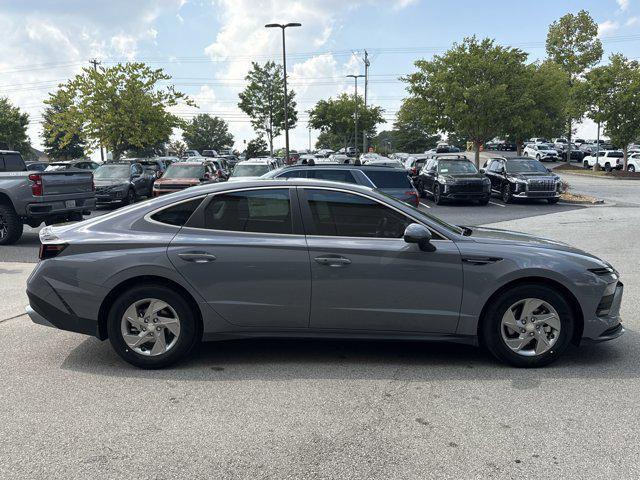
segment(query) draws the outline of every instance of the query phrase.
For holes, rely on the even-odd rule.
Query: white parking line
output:
[[[425,203],[421,202],[420,201],[420,205],[425,206],[425,207],[430,209],[431,207]]]
[[[506,206],[503,204],[496,203],[491,201],[489,201],[490,204],[498,206],[505,208]]]

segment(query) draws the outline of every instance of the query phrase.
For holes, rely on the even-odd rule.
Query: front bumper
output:
[[[440,194],[442,198],[454,200],[481,200],[490,198],[490,192],[444,192]]]
[[[596,314],[588,323],[588,329],[583,337],[582,341],[589,343],[608,341],[619,337],[625,333],[625,330],[621,323],[620,309],[624,288],[622,283],[618,282],[610,304],[606,304],[606,314]],[[585,321],[585,330],[587,326]]]
[[[113,194],[107,195],[101,194],[103,195],[96,195],[96,205],[113,205],[122,203],[124,200],[124,196],[117,196]]]

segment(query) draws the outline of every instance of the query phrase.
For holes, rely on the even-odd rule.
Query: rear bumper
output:
[[[97,321],[76,316],[74,312],[63,311],[32,293],[28,291],[29,304],[26,308],[26,312],[34,323],[41,325],[52,327],[67,331],[89,335],[101,338]]]
[[[26,206],[26,216],[31,217],[36,217],[61,216],[72,213],[95,209],[96,205],[96,198],[93,197],[89,198],[68,200],[69,202],[73,202],[73,206],[67,206],[66,201],[62,200],[38,203],[31,203]]]

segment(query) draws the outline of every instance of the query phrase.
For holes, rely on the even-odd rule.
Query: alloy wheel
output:
[[[561,330],[561,320],[555,308],[546,301],[535,298],[527,298],[518,301],[506,310],[501,321],[501,332],[504,343],[514,352],[519,355],[530,357],[541,355],[552,349],[558,340]]]
[[[127,346],[140,355],[153,356],[164,354],[173,348],[176,344],[180,335],[181,323],[176,311],[167,303],[161,300],[153,298],[145,298],[135,302],[128,307],[121,319],[121,332],[123,339]]]
[[[631,172],[635,172],[635,166],[633,165],[629,165],[627,168],[628,171]]]

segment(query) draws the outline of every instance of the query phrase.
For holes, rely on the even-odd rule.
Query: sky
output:
[[[165,70],[179,90],[189,95],[200,108],[178,105],[172,111],[186,120],[201,112],[225,118],[235,139],[235,148],[243,151],[245,143],[256,136],[247,117],[237,108],[238,94],[246,84],[244,79],[252,61],[282,60],[280,30],[263,28],[266,23],[300,22],[303,26],[287,30],[287,64],[290,89],[295,91],[299,115],[298,125],[291,133],[291,149],[305,149],[314,144],[319,132],[307,129],[308,111],[319,100],[354,91],[353,80],[344,76],[364,73],[363,55],[366,48],[371,63],[368,101],[384,108],[387,124],[378,125],[378,130],[390,128],[406,91],[400,77],[414,71],[414,61],[441,53],[467,36],[489,37],[504,45],[516,46],[529,53],[530,62],[545,58],[544,42],[549,24],[566,13],[586,9],[597,21],[606,56],[619,52],[631,58],[640,58],[640,0],[416,0],[10,0],[0,0],[0,31],[4,32],[0,48],[0,94],[30,114],[29,136],[33,145],[40,149],[43,101],[57,86],[79,72],[94,57],[107,66],[126,61],[142,61]],[[595,139],[595,126],[588,120],[578,126],[578,136]],[[284,145],[284,135],[276,139],[276,147]]]

